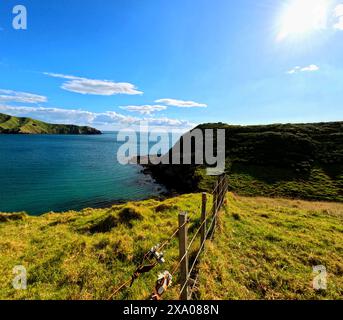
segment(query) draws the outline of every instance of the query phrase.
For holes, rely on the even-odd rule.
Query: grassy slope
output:
[[[21,118],[7,115],[3,114],[0,114],[0,133],[9,133],[32,134],[69,134],[67,133],[76,134],[95,134],[100,132],[92,128],[83,126],[67,125],[51,124],[29,118]]]
[[[198,127],[198,129],[225,129],[226,135],[226,169],[230,177],[230,190],[241,195],[298,198],[309,200],[338,201],[343,201],[343,122],[332,122],[330,123],[297,124],[246,126],[234,126],[223,124],[205,124]],[[206,175],[203,166],[187,165],[152,165],[147,168],[156,179],[170,188],[183,192],[191,192],[203,190],[208,190],[212,188],[212,179]]]
[[[288,197],[289,198],[324,201],[338,201],[343,202],[343,170],[334,178],[327,173],[323,168],[317,167],[312,168],[306,178],[297,176],[290,170],[271,167],[266,167],[250,165],[239,165],[234,166],[229,176],[229,190],[244,196]],[[207,190],[212,186],[213,180],[205,175],[204,170],[199,170],[197,174],[203,177],[199,185],[200,189]]]
[[[207,253],[201,264],[200,288],[199,292],[202,299],[343,299],[343,204],[296,201],[281,199],[253,198],[237,197],[230,194],[230,204],[228,212],[222,214],[220,229],[213,243],[209,244]],[[312,267],[318,265],[326,266],[328,273],[328,290],[317,292],[312,289],[313,274]]]
[[[114,288],[131,276],[143,254],[151,247],[169,236],[177,226],[177,214],[181,211],[188,211],[191,217],[190,234],[198,227],[201,198],[201,194],[188,194],[162,202],[151,200],[115,206],[109,209],[86,209],[80,212],[67,212],[63,214],[48,214],[40,217],[14,216],[0,215],[0,298],[13,299],[107,299]],[[342,224],[343,204],[309,202],[238,197],[229,194],[229,212],[222,213],[221,222],[214,243],[207,243],[208,251],[201,266],[200,298],[240,299],[273,298],[341,298],[343,287],[343,229]],[[125,290],[116,296],[117,299],[144,299],[149,296],[159,271],[171,270],[178,259],[177,239],[166,251],[166,264],[157,268],[137,281],[131,289]],[[312,265],[325,264],[329,272],[329,290],[320,294],[311,289]],[[11,288],[12,268],[21,264],[28,269],[28,291],[16,291]],[[164,299],[177,299],[177,287],[175,284]]]
[[[171,199],[161,203],[154,200],[149,200],[125,205],[115,206],[110,209],[87,209],[80,212],[68,212],[61,214],[49,214],[39,217],[27,217],[23,220],[0,223],[0,249],[2,253],[0,257],[0,298],[59,299],[106,299],[117,285],[131,276],[142,257],[152,246],[169,237],[177,227],[177,213],[181,210],[187,210],[193,218],[200,209],[201,195],[185,195],[175,199]],[[135,299],[148,297],[153,287],[158,271],[164,271],[164,267],[171,268],[178,256],[177,239],[166,253],[167,265],[160,267],[137,281],[133,288],[125,291],[115,298],[120,299]],[[11,289],[12,267],[18,264],[27,265],[28,273],[28,290],[20,292]],[[168,293],[167,298],[177,298],[176,287]]]

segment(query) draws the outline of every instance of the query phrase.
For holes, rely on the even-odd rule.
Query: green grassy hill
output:
[[[343,201],[343,122],[334,122],[330,123],[298,124],[247,126],[233,126],[220,123],[216,124],[205,124],[198,127],[198,129],[224,129],[226,133],[226,171],[229,175],[230,183],[230,190],[242,195],[255,196],[264,196],[297,198],[315,200]],[[205,175],[205,166],[193,165],[149,165],[147,169],[157,180],[171,189],[183,192],[190,192],[208,190],[214,180]],[[216,138],[213,144],[216,148]],[[180,142],[182,148],[183,138]]]
[[[229,195],[229,205],[219,218],[220,223],[218,232],[213,242],[208,244],[208,250],[200,265],[200,284],[198,294],[201,299],[244,299],[343,299],[343,204],[282,199],[278,198],[274,199],[258,197],[242,197]],[[313,266],[325,265],[327,272],[327,290],[317,291],[313,289],[313,278],[318,274],[313,273]]]
[[[145,253],[153,246],[168,238],[176,228],[179,211],[188,211],[190,218],[189,235],[193,235],[200,222],[201,194],[188,194],[163,201],[149,200],[118,205],[105,209],[85,209],[80,212],[52,213],[37,217],[30,217],[23,214],[12,215],[0,214],[0,299],[107,299],[118,286],[130,278]],[[341,299],[343,295],[343,204],[333,203],[296,201],[280,199],[248,198],[228,194],[228,206],[221,213],[214,241],[206,243],[207,251],[200,266],[200,280],[197,295],[199,299]],[[151,293],[159,272],[174,269],[178,260],[178,242],[176,238],[165,250],[166,263],[139,278],[132,287],[121,291],[113,298],[118,299],[147,299]],[[312,266],[325,265],[328,272],[328,291],[315,291],[312,286],[313,275]],[[27,290],[14,290],[12,286],[13,269],[18,264],[27,268]],[[163,299],[177,299],[179,288],[175,274],[174,283]],[[199,245],[197,240],[191,253],[192,258]]]
[[[0,113],[0,134],[101,134],[101,132],[96,129],[90,127],[84,126],[54,124],[47,123],[29,118],[21,118],[8,115]]]

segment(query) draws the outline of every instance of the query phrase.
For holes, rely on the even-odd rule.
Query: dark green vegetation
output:
[[[79,212],[51,213],[38,217],[33,217],[22,214],[16,215],[0,214],[0,299],[107,299],[116,288],[131,277],[142,257],[151,247],[169,238],[176,228],[179,211],[188,211],[190,218],[189,233],[190,239],[200,225],[201,194],[188,194],[163,201],[149,200],[118,205],[105,209],[86,209]],[[248,198],[228,194],[228,206],[221,213],[214,240],[206,243],[207,250],[200,265],[200,279],[197,299],[341,299],[343,295],[343,204],[280,199]],[[172,271],[178,260],[178,242],[175,238],[165,250],[166,263],[157,267],[137,280],[132,287],[119,292],[113,299],[148,299],[159,273],[165,270]],[[312,286],[313,275],[312,267],[323,264],[328,270],[328,291],[315,291]],[[13,269],[18,264],[27,268],[27,290],[14,290],[12,286]],[[173,285],[163,299],[178,299],[177,273],[173,280]],[[198,239],[190,255],[192,261],[199,246]]]
[[[242,195],[254,196],[258,195],[263,196],[298,198],[316,200],[343,201],[343,122],[332,122],[332,123],[268,125],[262,126],[232,126],[224,124],[205,124],[198,127],[198,129],[225,129],[226,135],[226,171],[229,175],[230,183],[230,190]],[[188,192],[208,190],[214,180],[205,175],[205,166],[189,165],[149,165],[147,170],[160,182],[177,191]],[[184,140],[181,138],[181,147]]]
[[[51,124],[29,118],[21,118],[3,114],[0,113],[0,134],[102,134],[99,130],[86,126],[67,125],[55,124]]]

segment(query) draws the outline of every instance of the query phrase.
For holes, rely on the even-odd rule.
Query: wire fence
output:
[[[201,223],[194,233],[190,241],[188,243],[188,225],[190,222],[187,213],[179,213],[179,225],[168,239],[162,243],[150,249],[143,257],[141,263],[131,277],[118,286],[108,298],[108,300],[112,300],[118,293],[128,287],[133,285],[134,281],[144,274],[149,272],[154,269],[157,265],[165,263],[162,251],[177,237],[179,238],[179,259],[177,263],[174,267],[171,272],[166,271],[162,274],[160,274],[154,288],[150,300],[160,300],[162,296],[170,287],[172,278],[179,272],[180,296],[180,300],[189,300],[193,297],[199,277],[199,272],[196,268],[200,261],[200,257],[205,253],[205,247],[206,241],[213,240],[218,219],[218,215],[224,203],[228,189],[228,177],[224,174],[218,177],[212,192],[212,205],[210,210],[207,209],[207,194],[203,192],[202,202]],[[199,248],[191,264],[189,264],[189,259],[190,253],[200,233],[201,239]]]

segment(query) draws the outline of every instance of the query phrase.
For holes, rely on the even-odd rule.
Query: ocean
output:
[[[132,200],[138,200],[158,195],[164,188],[154,183],[150,177],[141,173],[141,167],[133,165],[120,165],[117,160],[117,150],[124,142],[117,142],[116,132],[93,136],[83,135],[0,135],[0,212],[19,212],[24,211],[31,215],[39,215],[50,211],[59,212],[70,210],[79,210],[83,208],[108,206],[119,201]]]

